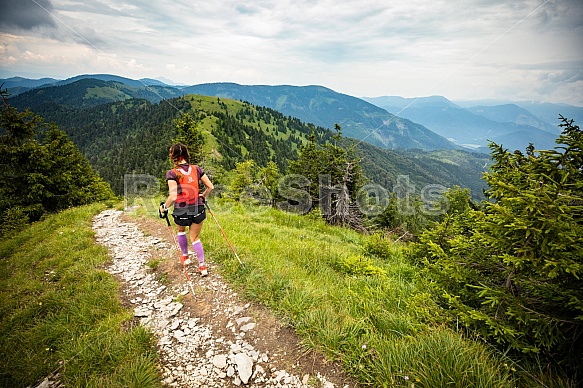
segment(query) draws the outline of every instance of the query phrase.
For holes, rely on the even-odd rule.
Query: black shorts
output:
[[[175,206],[172,216],[173,216],[175,224],[181,226],[189,226],[194,223],[199,224],[206,219],[206,214],[205,210],[204,205],[187,205],[189,206],[181,207]]]

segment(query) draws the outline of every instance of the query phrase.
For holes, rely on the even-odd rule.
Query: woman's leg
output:
[[[187,264],[189,263],[188,254],[188,241],[186,233],[186,227],[178,225],[177,226],[177,240],[182,254],[181,261],[182,264]]]
[[[197,224],[193,223],[189,228],[189,232],[190,238],[192,242],[193,248],[197,256],[199,263],[199,271],[204,275],[206,275],[206,266],[204,260],[204,251],[202,243],[199,238],[199,235],[202,228],[203,222]]]
[[[203,224],[203,222],[198,223],[200,224],[192,223],[189,228],[189,233],[190,241],[194,242],[195,241],[199,239],[199,237]]]
[[[177,226],[177,230],[178,230],[177,234],[177,238],[180,249],[183,256],[188,255],[188,241],[187,236],[185,231],[187,227],[181,226]]]

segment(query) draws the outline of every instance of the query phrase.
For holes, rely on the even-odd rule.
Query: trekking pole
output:
[[[210,207],[206,201],[203,202],[206,206],[208,210],[218,227],[227,243],[242,267],[244,269],[246,269],[243,263],[240,259],[238,255],[226,235],[216,218]]]
[[[175,248],[177,251],[179,255],[179,260],[181,256],[181,251],[177,240],[169,220],[168,216],[168,212],[166,212],[162,213],[158,208],[160,218],[164,218],[166,221],[168,228],[169,231],[173,239]],[[186,266],[183,262],[182,264],[187,281],[187,282],[190,287],[193,297],[195,296],[194,290],[192,284],[192,282],[187,270]],[[161,205],[164,203],[162,201]]]

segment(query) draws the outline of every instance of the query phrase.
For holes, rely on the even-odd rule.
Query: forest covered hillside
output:
[[[201,94],[248,101],[256,105],[265,106],[300,119],[305,122],[312,123],[328,128],[333,128],[336,123],[343,128],[345,136],[372,144],[380,148],[391,149],[421,149],[425,150],[446,149],[455,149],[459,148],[445,138],[429,130],[422,125],[394,115],[361,99],[334,91],[326,87],[314,85],[301,87],[286,85],[277,86],[259,85],[242,85],[230,83],[213,83],[189,86],[183,90],[188,93]]]
[[[122,77],[101,74],[76,76],[56,83],[49,83],[23,92],[18,83],[9,82],[18,96],[14,105],[20,108],[37,106],[53,102],[79,106],[93,106],[108,102],[119,101],[131,98],[143,98],[156,103],[164,99],[191,94],[195,94],[246,101],[254,105],[267,107],[310,124],[332,129],[336,123],[343,127],[346,135],[388,149],[455,149],[459,147],[421,125],[393,115],[382,109],[361,99],[340,93],[321,86],[295,86],[241,85],[230,83],[217,83],[196,85],[185,87],[172,86],[150,80],[133,80]]]
[[[10,103],[21,109],[29,108],[66,132],[118,195],[123,193],[123,179],[125,174],[149,174],[161,177],[168,166],[167,148],[176,133],[175,120],[185,113],[191,114],[205,139],[204,161],[211,172],[219,167],[230,170],[238,163],[252,158],[260,167],[272,160],[283,174],[290,160],[297,158],[297,152],[313,131],[319,143],[330,141],[332,134],[327,128],[306,123],[295,117],[283,114],[276,110],[236,100],[198,95],[189,95],[153,102],[145,98],[133,98],[129,87],[103,80],[82,79],[62,86],[43,88],[12,97]],[[481,198],[484,185],[481,176],[489,159],[487,155],[455,150],[430,151],[381,149],[366,142],[353,139],[357,153],[362,158],[364,173],[369,180],[391,190],[399,175],[405,175],[419,188],[429,184],[438,184],[448,188],[457,185],[470,188],[475,198]]]

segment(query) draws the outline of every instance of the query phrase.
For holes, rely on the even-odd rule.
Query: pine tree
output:
[[[275,162],[269,161],[266,167],[260,168],[257,174],[256,183],[257,186],[263,189],[270,198],[272,204],[273,204],[278,194],[278,184],[280,176],[278,168]]]
[[[510,152],[495,144],[490,145],[494,162],[490,172],[485,175],[490,201],[486,203],[484,211],[463,207],[448,215],[438,227],[422,235],[418,255],[427,265],[425,272],[428,278],[433,280],[437,293],[460,320],[484,338],[503,347],[512,349],[523,355],[535,355],[550,364],[562,366],[575,375],[583,373],[583,284],[581,280],[583,266],[583,132],[570,121],[561,116],[563,131],[554,150],[535,151],[531,145],[524,154],[518,151]]]
[[[234,198],[239,199],[246,189],[246,188],[250,187],[253,183],[256,166],[255,162],[252,160],[246,160],[248,161],[236,163],[235,171],[236,173],[231,183],[230,189],[234,196]]]
[[[203,160],[204,156],[203,153],[204,139],[202,133],[193,117],[189,113],[185,113],[175,120],[177,133],[177,137],[173,139],[173,143],[182,143],[188,147],[192,165],[193,164],[200,164]]]
[[[347,149],[342,148],[339,144],[342,139],[341,127],[337,123],[335,127],[336,133],[332,138],[334,143],[328,142],[322,145],[318,144],[315,130],[308,138],[308,143],[302,147],[297,160],[290,162],[288,170],[289,174],[296,174],[306,177],[310,183],[309,190],[313,205],[318,204],[322,213],[328,222],[332,224],[351,226],[358,228],[362,226],[360,220],[361,216],[355,204],[356,196],[364,181],[364,177],[360,165],[360,159],[356,156],[352,146]]]
[[[45,213],[102,200],[114,198],[111,188],[92,169],[88,161],[68,138],[66,134],[52,125],[47,125],[41,117],[29,111],[19,112],[8,104],[7,93],[2,91],[3,106],[0,115],[0,126],[5,132],[0,138],[0,163],[3,167],[0,183],[0,211],[1,219],[0,229],[4,232],[13,228],[14,223],[24,223],[38,220]],[[42,142],[36,138],[44,138]]]

